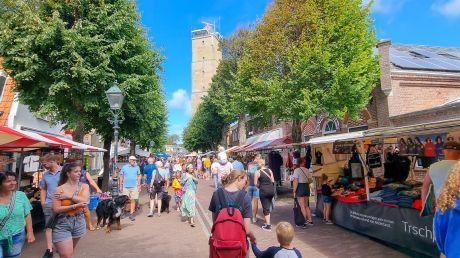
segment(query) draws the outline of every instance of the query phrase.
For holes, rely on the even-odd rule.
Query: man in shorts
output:
[[[56,156],[52,154],[47,154],[43,156],[41,161],[43,166],[47,171],[43,175],[42,179],[40,183],[41,193],[40,197],[41,203],[45,217],[45,222],[46,224],[53,215],[52,206],[52,198],[55,190],[58,184],[59,179],[61,170],[62,169],[59,165]],[[53,257],[52,228],[46,228],[45,233],[46,241],[47,245],[47,249],[42,258],[49,258]]]
[[[120,173],[120,190],[123,194],[128,196],[130,200],[130,213],[129,218],[131,221],[135,221],[134,214],[136,203],[136,199],[140,198],[139,197],[139,192],[141,188],[141,175],[139,166],[136,164],[137,158],[134,156],[129,156],[129,164],[125,165],[122,169]]]

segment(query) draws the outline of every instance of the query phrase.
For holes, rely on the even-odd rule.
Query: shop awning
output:
[[[48,138],[44,137],[37,133],[25,131],[24,130],[16,129],[4,126],[0,126],[0,149],[8,151],[16,151],[22,148],[31,149],[49,147],[55,147],[60,146],[60,143]]]
[[[74,141],[70,139],[58,136],[46,134],[39,134],[42,136],[46,138],[59,143],[61,147],[65,147],[69,148],[78,149],[89,151],[99,151],[103,152],[107,151],[105,149],[92,146],[77,142]]]
[[[225,151],[227,152],[233,152],[237,149],[241,147],[239,146],[232,146],[234,147],[230,147],[230,148]]]
[[[253,136],[247,139],[246,144],[247,145],[243,148],[238,149],[238,151],[252,151],[261,148],[261,147],[269,145],[272,141],[283,138],[282,130],[283,129],[280,128],[273,130]]]
[[[303,144],[315,144],[332,143],[336,141],[349,140],[361,138],[364,136],[364,131],[361,131],[357,132],[352,132],[348,133],[336,134],[326,136],[316,137],[306,142],[302,143]]]

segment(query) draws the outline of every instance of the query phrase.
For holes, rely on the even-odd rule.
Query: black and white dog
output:
[[[117,224],[117,230],[121,230],[120,218],[122,213],[122,209],[127,202],[129,198],[125,195],[121,195],[111,199],[107,199],[100,201],[96,209],[97,219],[97,224],[96,228],[98,229],[102,228],[106,225],[106,221],[108,218],[107,230],[106,228],[106,233],[111,233],[111,225],[116,222]],[[102,225],[100,224],[102,220]]]

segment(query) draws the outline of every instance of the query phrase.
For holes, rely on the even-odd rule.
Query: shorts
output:
[[[45,203],[42,207],[45,219],[45,224],[47,224],[50,219],[53,215],[54,213],[52,209],[52,203]]]
[[[61,242],[67,240],[75,238],[79,238],[86,234],[86,222],[83,213],[81,212],[74,215],[60,214],[58,218],[55,226],[52,231],[52,239],[53,243]]]
[[[332,203],[332,197],[330,196],[322,196],[323,198],[323,203]]]
[[[155,195],[160,201],[162,199],[164,194],[166,194],[167,194],[167,192],[165,193],[164,188],[163,186],[161,189],[155,189],[155,188],[150,192],[149,196],[151,200],[155,199]]]
[[[128,196],[130,200],[134,200],[139,198],[139,192],[137,187],[132,187],[134,188],[123,188],[123,195],[127,195]]]
[[[211,171],[210,168],[205,168],[205,172],[206,174],[210,174]]]
[[[9,253],[8,250],[8,239],[0,240],[0,257],[9,258],[21,257],[22,248],[24,244],[26,236],[25,230],[22,230],[22,231],[12,236],[12,247]]]
[[[306,183],[299,183],[297,188],[296,191],[296,197],[305,197],[310,196],[310,189],[308,184]]]
[[[248,193],[251,198],[259,198],[259,189],[255,186],[248,186]]]

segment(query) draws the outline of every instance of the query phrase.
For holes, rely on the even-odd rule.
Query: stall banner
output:
[[[333,143],[333,154],[351,154],[352,152],[353,147],[355,144],[355,142],[353,141],[337,141]]]
[[[439,252],[435,242],[433,228],[433,216],[420,217],[418,211],[414,209],[400,208],[391,207],[372,202],[358,203],[350,203],[334,200],[332,211],[332,218],[334,223],[341,226],[365,235],[421,253],[427,255],[434,257],[439,257]]]

